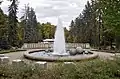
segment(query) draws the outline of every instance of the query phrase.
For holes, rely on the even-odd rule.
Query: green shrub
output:
[[[20,66],[21,65],[16,66],[8,65],[0,65],[0,79],[120,79],[120,59],[116,58],[116,60],[112,61],[108,60],[104,61],[102,60],[95,60],[83,62],[76,62],[75,65],[71,64],[71,65],[58,64],[58,65],[51,68],[46,69],[36,68],[34,66],[30,65],[26,65]]]

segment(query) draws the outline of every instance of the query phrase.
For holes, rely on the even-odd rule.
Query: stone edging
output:
[[[24,53],[24,57],[28,59],[33,60],[46,61],[51,61],[49,62],[54,61],[80,61],[87,60],[94,59],[98,57],[98,54],[93,51],[91,52],[94,54],[88,55],[82,55],[84,56],[78,55],[74,56],[62,57],[46,57],[42,56],[36,57],[37,56],[32,56],[30,53],[38,51],[42,51],[40,50],[34,50],[32,51],[27,51]]]

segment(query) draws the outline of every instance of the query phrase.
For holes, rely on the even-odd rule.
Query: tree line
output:
[[[8,10],[9,14],[8,15],[4,14],[3,10],[2,10],[0,6],[0,49],[10,49],[12,47],[20,47],[25,43],[36,43],[43,40],[43,39],[52,38],[50,39],[54,38],[55,26],[48,22],[46,23],[41,23],[37,21],[36,15],[34,9],[28,5],[25,5],[23,16],[20,19],[20,21],[18,21],[17,13],[18,11],[18,4],[19,4],[18,0],[9,0],[11,3],[9,7],[8,6]],[[2,4],[2,0],[0,3],[1,4]]]
[[[87,2],[84,9],[83,10],[76,19],[71,21],[70,28],[69,32],[65,27],[65,36],[66,42],[77,43],[90,43],[91,46],[101,48],[105,48],[108,46],[112,47],[110,48],[117,48],[119,51],[120,47],[120,10],[119,5],[120,7],[120,1],[118,0],[92,0]],[[48,39],[46,38],[52,39],[54,38],[55,26],[48,22],[46,23],[41,23],[37,21],[36,15],[34,9],[28,5],[25,5],[24,12],[23,16],[20,19],[20,21],[18,21],[17,13],[18,11],[18,0],[9,0],[11,3],[8,10],[9,14],[8,15],[4,14],[1,8],[0,9],[0,48],[7,49],[13,47],[20,47],[25,43],[36,43],[43,40],[44,39]],[[2,2],[1,0],[0,5]],[[114,46],[113,44],[115,44],[115,47]]]
[[[117,49],[120,49],[120,10],[119,5],[120,7],[120,1],[118,0],[90,0],[92,1],[88,1],[87,4],[86,4],[84,9],[76,19],[71,21],[70,30],[70,38],[72,39],[68,41],[79,42],[87,42],[91,44],[91,46],[102,48],[105,48],[107,46],[111,46],[111,48],[113,48],[113,44],[115,44]]]

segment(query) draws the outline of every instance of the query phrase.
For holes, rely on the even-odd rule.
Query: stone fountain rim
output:
[[[68,61],[66,62],[73,61],[80,61],[87,60],[94,59],[98,57],[98,54],[93,51],[89,51],[93,53],[94,54],[87,55],[83,55],[81,58],[81,55],[71,56],[65,57],[67,56],[59,57],[55,56],[57,57],[52,56],[54,57],[39,56],[39,57],[31,55],[30,53],[42,51],[45,51],[45,49],[38,49],[40,50],[34,49],[36,50],[29,51],[27,51],[24,53],[24,57],[31,60],[44,61],[52,62],[55,61]]]

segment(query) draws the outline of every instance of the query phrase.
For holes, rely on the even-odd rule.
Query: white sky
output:
[[[72,19],[73,21],[80,13],[84,8],[85,5],[88,0],[19,0],[19,8],[18,17],[20,18],[23,14],[24,11],[23,11],[25,4],[28,4],[28,2],[30,6],[34,8],[35,11],[37,16],[37,20],[41,23],[51,22],[51,23],[55,25],[57,24],[57,20],[58,16],[62,19],[63,23],[64,28],[65,27],[68,27]],[[4,1],[1,6],[3,10],[7,15],[8,13],[8,5],[10,5],[10,2],[6,0],[2,0]]]

